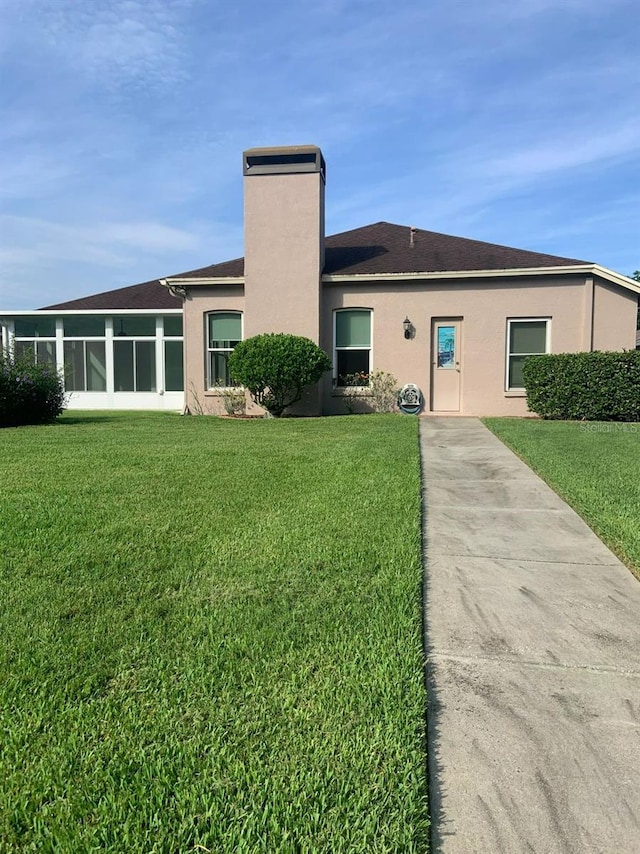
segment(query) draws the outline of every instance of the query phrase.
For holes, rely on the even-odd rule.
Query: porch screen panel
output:
[[[27,359],[38,364],[46,364],[55,368],[56,364],[56,346],[54,341],[44,341],[35,339],[31,341],[15,341],[14,346],[14,351],[17,358],[22,359]]]
[[[14,333],[16,338],[26,338],[47,337],[54,338],[56,334],[55,318],[50,316],[43,317],[16,317],[14,320]]]
[[[36,360],[38,364],[47,364],[52,367],[56,367],[56,347],[55,342],[37,341],[36,344]]]
[[[182,337],[183,333],[183,320],[182,316],[163,316],[163,329],[165,337]]]
[[[105,342],[86,342],[86,369],[87,391],[106,391],[106,369],[105,346]]]
[[[164,341],[165,370],[165,389],[168,391],[184,391],[183,354],[183,341]]]
[[[150,392],[156,391],[155,349],[155,342],[151,341],[135,341],[135,384],[137,392],[145,391]]]
[[[119,338],[122,337],[154,337],[156,333],[156,321],[154,316],[139,315],[141,316],[117,316],[113,318],[114,336]]]
[[[84,346],[83,341],[65,341],[64,346],[64,382],[66,391],[85,391]]]
[[[134,378],[133,341],[124,341],[118,340],[114,342],[114,385],[115,391],[135,391]]]
[[[93,337],[104,337],[105,333],[105,321],[103,317],[95,316],[69,316],[64,318],[63,324],[64,332],[64,337],[76,337],[80,338]]]

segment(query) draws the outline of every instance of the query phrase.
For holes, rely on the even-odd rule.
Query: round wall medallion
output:
[[[419,413],[423,405],[423,396],[418,386],[414,384],[410,383],[403,386],[399,392],[397,402],[399,407],[402,412],[415,415]]]

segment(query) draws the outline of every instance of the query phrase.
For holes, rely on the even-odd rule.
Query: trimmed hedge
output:
[[[231,379],[248,389],[253,400],[275,417],[279,417],[287,407],[299,401],[305,388],[318,382],[324,373],[331,369],[331,360],[325,352],[308,338],[284,333],[265,333],[244,340],[238,343],[229,357],[228,366]]]
[[[10,427],[48,423],[54,421],[61,413],[66,405],[63,382],[55,368],[45,364],[36,364],[30,359],[26,358],[14,360],[3,357],[0,353],[0,427]]]
[[[526,359],[523,369],[523,376],[529,409],[546,419],[610,421],[640,421],[640,350],[618,352],[585,352],[532,356]]]

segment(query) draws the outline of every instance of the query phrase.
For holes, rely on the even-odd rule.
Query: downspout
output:
[[[588,276],[585,280],[584,324],[583,333],[583,348],[589,352],[593,351],[594,339],[594,317],[595,289],[593,276]]]
[[[187,292],[185,287],[181,285],[173,284],[169,284],[166,279],[160,279],[160,284],[168,289],[170,295],[175,298],[185,300],[187,295]]]

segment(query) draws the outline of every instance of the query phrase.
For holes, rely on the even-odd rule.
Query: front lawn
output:
[[[160,414],[70,413],[53,426],[0,430],[0,722],[0,847],[1,851],[75,852],[424,852],[427,847],[426,782],[420,591],[420,495],[417,420],[397,416],[241,421]]]
[[[640,424],[605,422],[571,422],[508,418],[485,418],[483,423],[513,450],[579,513],[604,542],[640,577]]]

